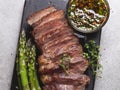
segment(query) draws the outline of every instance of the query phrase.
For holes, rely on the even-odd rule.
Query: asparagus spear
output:
[[[39,85],[36,73],[35,63],[36,61],[35,62],[36,58],[35,60],[36,54],[36,50],[34,45],[32,45],[30,40],[28,40],[27,44],[28,56],[29,56],[28,60],[29,58],[28,63],[28,73],[30,86],[31,90],[41,90]]]
[[[35,47],[33,45],[33,49],[32,47],[34,53],[32,59],[34,62],[34,70],[33,75],[34,73],[34,77],[35,81],[34,79],[34,84],[36,88],[36,90],[41,90],[41,88],[40,88],[37,76],[37,72],[35,66],[35,58],[36,54],[35,51]]]
[[[29,56],[28,59],[29,63],[28,61],[28,74],[30,87],[31,90],[36,90],[34,84],[34,74],[33,76],[34,64],[32,58],[31,60],[32,57],[31,44],[30,40],[29,40],[26,45],[27,45],[27,56]]]
[[[16,58],[16,67],[18,79],[18,82],[19,90],[22,90],[21,81],[19,71],[20,71],[19,68],[18,56],[18,52]]]
[[[36,74],[36,70],[35,69],[34,74],[35,78],[34,76],[35,80],[34,84],[35,83],[36,90],[41,90],[41,89],[39,85],[38,79]]]
[[[26,49],[26,37],[25,32],[26,31],[22,30],[22,33],[20,37],[19,50],[18,49],[19,53],[18,51],[19,59],[18,58],[19,63],[19,70],[20,72],[19,73],[22,87],[23,90],[30,90],[28,81],[27,70],[26,61],[27,63]]]

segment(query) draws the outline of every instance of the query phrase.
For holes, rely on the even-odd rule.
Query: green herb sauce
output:
[[[71,22],[74,26],[75,27],[81,30],[86,30],[86,31],[90,30],[94,30],[96,29],[105,22],[109,13],[109,9],[105,1],[103,0],[71,0],[68,5],[68,9],[67,14],[68,12],[68,17],[70,18]]]

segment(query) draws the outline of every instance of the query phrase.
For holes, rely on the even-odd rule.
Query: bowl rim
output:
[[[69,0],[67,4],[66,12],[68,23],[77,31],[83,33],[87,33],[85,34],[89,33],[93,33],[98,31],[101,30],[101,29],[107,22],[110,16],[110,7],[108,1],[109,0],[104,0],[108,9],[108,13],[105,21],[96,28],[94,30],[86,31],[81,30],[76,27],[72,24],[68,14],[69,3],[70,5],[71,0]]]

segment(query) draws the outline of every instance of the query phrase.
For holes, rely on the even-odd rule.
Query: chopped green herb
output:
[[[89,63],[89,67],[90,67],[92,71],[95,75],[99,73],[100,71],[101,73],[100,69],[103,67],[101,66],[103,65],[99,64],[99,46],[96,45],[95,41],[91,40],[89,42],[84,45],[84,51],[83,56],[88,59]]]
[[[71,58],[70,55],[66,54],[63,54],[60,60],[60,65],[59,66],[65,71],[67,75],[69,74],[68,70],[69,70]]]

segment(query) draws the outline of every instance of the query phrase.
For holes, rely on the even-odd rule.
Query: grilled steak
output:
[[[36,22],[32,25],[34,27],[39,26],[39,27],[46,23],[56,19],[60,19],[64,18],[64,14],[63,10],[57,10],[59,11],[55,11],[45,16]]]
[[[52,6],[35,13],[28,18],[28,24],[31,25],[32,25],[33,29],[32,34],[39,49],[42,50],[42,55],[40,55],[38,59],[39,65],[39,71],[41,75],[40,77],[42,82],[43,82],[44,86],[43,85],[43,90],[85,90],[85,86],[90,82],[90,78],[86,75],[84,73],[88,66],[88,62],[83,56],[82,46],[81,46],[77,37],[73,35],[75,34],[74,33],[72,29],[68,24],[66,18],[65,20],[64,11],[62,10],[57,10]]]
[[[61,61],[61,57],[57,57],[53,60],[47,59],[43,56],[40,56],[39,61],[39,63],[41,67],[40,66],[39,71],[42,73],[40,74],[47,73],[51,73],[57,70],[57,71],[62,69],[61,67],[60,69]],[[72,57],[69,63],[69,67],[72,68],[76,68],[77,69],[78,67],[80,72],[84,72],[87,68],[88,64],[88,61],[82,57],[80,56],[82,55],[77,56],[79,55],[76,55],[72,56]],[[76,67],[74,67],[75,64]],[[66,65],[68,64],[67,62]]]
[[[82,85],[82,86],[86,85],[89,81],[89,77],[80,73],[72,73],[75,71],[71,71],[73,72],[71,73],[68,72],[69,75],[68,75],[65,73],[57,73],[49,75],[45,75],[41,76],[41,79],[44,84],[48,84],[48,85],[56,83],[60,84],[73,85]]]
[[[59,44],[44,51],[43,54],[45,57],[53,59],[51,58],[53,58],[57,56],[57,55],[61,55],[60,54],[69,52],[69,48],[70,50],[69,46],[70,48],[73,44],[74,45],[79,43],[73,40],[75,39],[71,40],[71,42],[69,42],[67,41]]]
[[[59,84],[56,84],[52,85],[47,85],[44,87],[42,88],[45,90],[85,90],[85,86],[81,86],[80,84],[80,86],[70,85]]]
[[[54,30],[57,29],[61,28],[63,26],[67,26],[66,20],[64,19],[54,19],[56,20],[52,20],[51,22],[46,23],[39,27],[39,26],[34,28],[33,35],[34,36],[35,34],[39,35],[42,31],[43,33],[48,31],[49,33],[49,30],[54,29]],[[57,27],[54,27],[55,26]]]
[[[59,45],[63,44],[68,41],[68,43],[70,39],[71,40],[78,41],[78,39],[76,39],[74,35],[70,33],[69,29],[64,31],[54,35],[56,37],[51,37],[51,39],[49,38],[51,40],[48,41],[47,39],[46,42],[43,47],[44,49],[45,50],[53,46],[55,46],[59,44],[61,44]],[[68,37],[65,36],[68,35]],[[52,34],[54,34],[53,32]],[[63,30],[64,30],[64,29],[63,28]],[[45,39],[44,40],[45,42]],[[58,40],[59,40],[59,41],[58,42]]]
[[[62,27],[58,29],[49,29],[49,30],[45,32],[42,32],[38,35],[40,36],[35,36],[35,40],[40,43],[39,44],[39,45],[43,45],[43,44],[47,46],[49,44],[55,41],[56,39],[58,42],[57,38],[63,37],[64,34],[69,34],[70,36],[71,32],[70,34],[70,29],[67,27]],[[65,30],[65,31],[64,32],[64,30]],[[72,30],[71,31],[72,33]],[[53,38],[53,36],[54,36],[54,37]],[[47,43],[48,43],[48,44],[47,45]]]
[[[36,12],[28,17],[27,21],[29,25],[31,25],[39,20],[43,17],[46,16],[46,15],[51,13],[52,12],[56,11],[56,9],[52,6],[49,7],[44,9]]]

